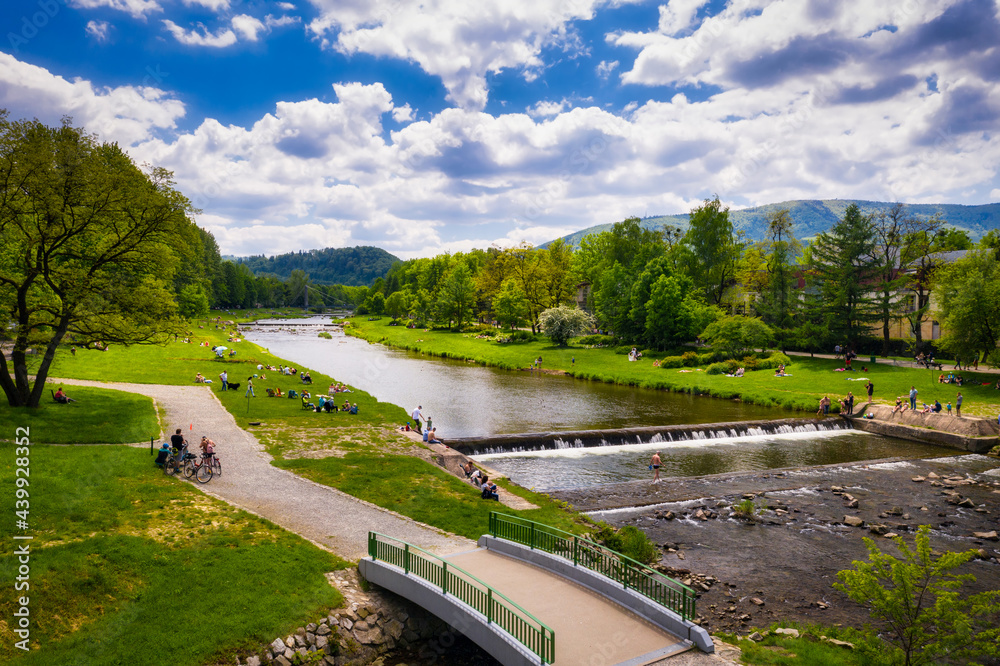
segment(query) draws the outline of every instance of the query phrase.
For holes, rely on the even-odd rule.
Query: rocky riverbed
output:
[[[861,626],[868,620],[866,611],[832,588],[838,571],[851,567],[851,561],[868,557],[862,537],[870,537],[885,551],[894,552],[893,534],[910,541],[919,525],[931,525],[934,550],[978,550],[978,557],[964,567],[977,578],[971,590],[1000,589],[1000,545],[996,532],[1000,515],[1000,460],[982,455],[962,455],[930,459],[892,460],[766,472],[742,473],[684,479],[665,479],[662,483],[633,482],[574,491],[559,491],[551,494],[615,526],[631,524],[640,528],[664,549],[660,567],[699,591],[698,609],[702,624],[710,631],[744,631],[780,620]],[[749,498],[759,512],[752,521],[737,516],[733,506]]]

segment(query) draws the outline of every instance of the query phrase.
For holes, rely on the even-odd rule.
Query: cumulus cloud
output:
[[[259,32],[265,30],[265,25],[259,20],[251,16],[242,14],[232,17],[231,23],[234,30],[241,35],[248,41],[257,41]]]
[[[183,0],[183,4],[186,6],[200,6],[216,12],[224,11],[230,9],[230,0]]]
[[[98,42],[107,42],[109,38],[110,23],[103,21],[96,21],[92,20],[87,22],[85,29],[86,33],[92,37]]]
[[[236,34],[230,29],[221,29],[215,34],[209,33],[205,26],[200,25],[189,31],[169,20],[164,19],[163,24],[179,43],[190,46],[201,46],[213,48],[222,48],[230,46],[237,42]]]
[[[21,62],[8,54],[0,53],[0,107],[8,109],[12,117],[37,117],[47,123],[57,123],[62,115],[72,116],[75,125],[83,126],[108,141],[117,141],[125,147],[147,140],[160,129],[172,129],[184,114],[184,105],[165,91],[147,86],[123,86],[112,88],[95,88],[90,82],[78,79],[69,81],[42,68]]]
[[[70,5],[78,8],[87,9],[109,8],[110,9],[124,12],[135,18],[142,18],[150,13],[163,11],[161,5],[155,0],[69,0]]]
[[[321,13],[309,26],[311,31],[322,38],[324,44],[346,54],[361,53],[405,59],[417,63],[424,71],[441,79],[452,101],[463,108],[482,109],[488,98],[486,76],[507,69],[520,69],[526,78],[533,79],[544,65],[540,57],[541,49],[548,44],[577,44],[567,28],[569,21],[590,19],[601,0],[581,0],[574,2],[559,0],[509,0],[505,2],[471,3],[460,0],[430,0],[424,3],[405,3],[398,0],[376,0],[370,2],[331,0],[311,0]]]

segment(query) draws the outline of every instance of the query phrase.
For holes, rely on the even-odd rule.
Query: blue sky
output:
[[[733,208],[801,198],[853,198],[922,203],[976,204],[1000,201],[1000,9],[994,0],[776,0],[772,1],[638,0],[425,0],[14,0],[0,6],[0,104],[13,118],[36,117],[54,124],[65,114],[103,139],[124,145],[137,162],[167,167],[200,212],[195,220],[213,233],[226,254],[270,254],[310,248],[372,244],[406,258],[526,241],[534,245],[585,227],[629,217],[684,212],[716,193]]]

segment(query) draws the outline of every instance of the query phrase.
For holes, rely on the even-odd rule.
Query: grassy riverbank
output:
[[[938,383],[939,372],[925,369],[896,367],[884,362],[874,364],[855,362],[856,372],[836,372],[843,362],[794,355],[786,377],[775,377],[772,370],[749,372],[742,378],[706,374],[703,366],[696,368],[659,368],[652,365],[657,355],[650,355],[637,362],[629,362],[627,356],[606,348],[588,349],[574,342],[563,348],[553,345],[542,335],[534,342],[501,344],[490,339],[477,339],[474,334],[437,330],[409,329],[399,326],[389,326],[389,319],[369,321],[363,317],[354,317],[347,329],[350,334],[366,340],[436,356],[470,361],[512,370],[526,369],[533,359],[542,356],[545,370],[565,373],[582,379],[712,396],[723,399],[738,399],[755,404],[777,406],[801,412],[815,413],[819,399],[828,394],[834,402],[853,391],[857,404],[865,394],[863,378],[870,379],[875,387],[875,402],[892,404],[899,395],[906,397],[912,385],[918,389],[918,400],[932,402],[936,398],[944,404],[955,401],[957,391],[964,393],[963,414],[995,417],[1000,407],[1000,392],[993,388],[999,376],[989,373],[961,373],[967,381],[962,387]]]
[[[86,664],[194,665],[233,662],[278,635],[283,635],[341,602],[340,594],[328,584],[323,574],[348,563],[282,529],[151,470],[148,451],[123,447],[64,448],[33,444],[30,453],[29,533],[34,540],[0,543],[0,557],[13,567],[13,547],[27,543],[31,549],[29,590],[16,592],[12,582],[0,590],[0,610],[7,622],[0,622],[0,661],[25,665]],[[17,639],[10,623],[19,595],[30,598],[31,652],[25,653],[13,646]],[[14,446],[0,444],[0,484],[14,488]]]
[[[160,429],[153,401],[145,396],[108,389],[69,386],[65,392],[76,401],[69,404],[56,404],[47,390],[38,408],[29,410],[12,408],[4,401],[0,402],[0,441],[12,441],[16,427],[28,427],[33,441],[43,443],[82,444],[108,443],[113,444],[146,441],[151,437],[159,437]]]

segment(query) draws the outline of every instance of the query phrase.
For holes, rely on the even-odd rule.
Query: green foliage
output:
[[[692,352],[686,352],[681,355],[683,365],[688,366],[695,366],[699,365],[699,354],[696,352],[690,351]]]
[[[529,312],[527,298],[524,292],[513,279],[507,279],[502,282],[499,292],[493,299],[493,309],[495,319],[501,326],[512,329],[523,323]]]
[[[709,365],[705,371],[708,375],[731,374],[730,363],[728,362],[717,362]]]
[[[701,292],[710,303],[719,304],[727,287],[732,283],[735,277],[736,265],[742,251],[742,244],[734,233],[728,207],[723,208],[717,195],[713,200],[706,199],[702,205],[691,211],[689,218],[689,227],[682,243],[691,250],[687,268],[688,274],[692,276],[695,287]]]
[[[981,250],[971,252],[961,259],[938,270],[934,283],[940,310],[939,314],[946,334],[936,342],[938,346],[954,355],[966,358],[988,354],[997,348],[1000,337],[1000,301],[997,297],[1000,292],[1000,263],[993,252]]]
[[[747,498],[733,504],[731,508],[736,517],[743,519],[753,519],[760,513],[760,509],[752,499]]]
[[[605,347],[614,343],[614,339],[613,336],[597,334],[580,337],[577,341],[580,345],[587,346],[592,346]]]
[[[318,333],[318,337],[325,339],[332,339],[332,334],[326,331],[321,331]]]
[[[912,550],[900,536],[893,540],[899,552],[899,557],[883,553],[871,539],[864,539],[868,552],[868,562],[853,561],[854,568],[840,572],[834,587],[869,609],[872,618],[882,630],[885,640],[903,652],[903,661],[907,666],[957,660],[967,663],[971,659],[1000,656],[998,619],[1000,615],[1000,591],[991,591],[965,596],[960,594],[963,583],[976,580],[971,574],[952,573],[975,556],[974,550],[959,553],[947,551],[935,558],[930,545],[930,525],[918,527]]]
[[[661,553],[657,545],[650,540],[646,534],[634,526],[628,524],[617,530],[606,523],[601,522],[597,531],[592,536],[593,540],[615,551],[641,563],[648,564],[659,561]]]
[[[393,255],[377,247],[359,246],[350,248],[330,248],[289,253],[270,257],[258,256],[242,257],[237,260],[247,266],[255,275],[272,275],[286,280],[294,270],[301,270],[319,284],[330,285],[338,284],[356,286],[371,284],[377,278],[384,276],[399,259]]]
[[[724,350],[733,357],[742,356],[758,348],[766,348],[773,339],[773,330],[757,318],[736,315],[724,317],[709,324],[700,335],[714,346]]]
[[[191,319],[203,317],[207,316],[209,309],[209,301],[204,289],[201,285],[194,284],[190,284],[183,287],[177,297],[178,307],[178,312],[183,318]]]
[[[590,314],[580,309],[563,306],[550,308],[542,312],[539,318],[539,322],[544,333],[556,344],[560,346],[566,346],[570,338],[581,333],[592,330],[594,326],[594,319]]]
[[[0,113],[0,310],[0,342],[11,342],[11,363],[0,364],[0,381],[10,406],[38,406],[55,351],[67,333],[86,343],[111,342],[130,344],[159,340],[180,327],[174,294],[176,269],[184,256],[202,257],[201,238],[186,215],[192,210],[188,201],[173,188],[172,174],[160,168],[142,170],[115,144],[104,144],[65,121],[56,129],[35,121],[8,122],[4,113]],[[33,383],[27,375],[27,349],[43,350]]]
[[[475,295],[475,284],[472,279],[470,270],[465,263],[458,263],[447,275],[441,285],[436,304],[436,320],[458,329],[462,328],[472,315],[472,311]]]

